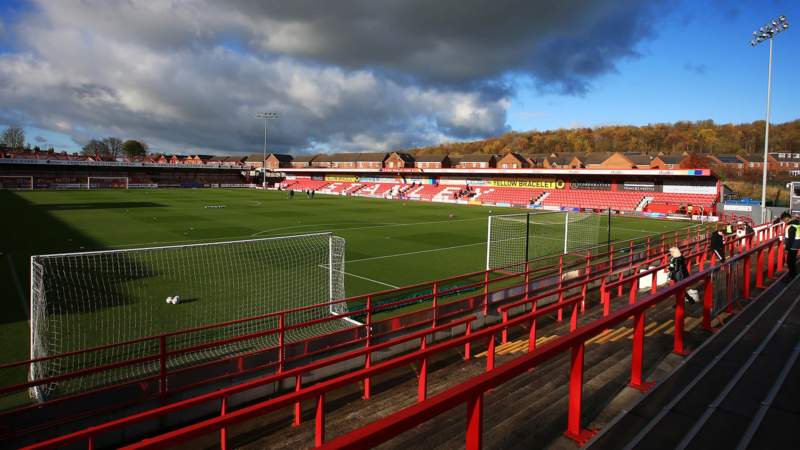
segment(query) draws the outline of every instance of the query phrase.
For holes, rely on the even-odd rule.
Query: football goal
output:
[[[528,213],[489,216],[487,231],[486,270],[502,268],[506,271],[523,273],[525,261],[544,256],[567,253],[607,242],[610,236],[610,216],[605,214],[578,212],[534,212]]]
[[[295,309],[283,315],[283,325],[291,329],[284,334],[284,344],[351,326],[351,322],[337,318],[301,327],[291,326],[318,319],[329,318],[348,312],[343,304],[330,302],[344,298],[344,262],[345,240],[329,232],[294,236],[162,247],[32,256],[31,261],[31,321],[30,350],[32,359],[53,356],[84,349],[105,346],[95,350],[33,363],[28,374],[31,381],[135,358],[151,356],[159,352],[159,339],[143,339],[168,332],[164,345],[170,352],[214,341],[242,336],[279,327],[279,317],[270,313]],[[43,399],[158,373],[158,360],[36,387],[31,392],[36,399]],[[201,362],[277,346],[279,342],[278,332],[258,337],[169,356],[167,367],[183,367]],[[108,345],[134,341],[123,345]]]
[[[15,176],[5,175],[0,177],[0,189],[26,190],[30,190],[34,189],[34,181],[33,176]]]
[[[128,189],[129,185],[129,181],[128,177],[101,177],[91,176],[86,178],[86,189]]]

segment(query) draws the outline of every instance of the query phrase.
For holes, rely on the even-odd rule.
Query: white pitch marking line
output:
[[[387,255],[372,257],[350,260],[346,260],[346,263],[350,263],[389,258],[419,254],[433,252],[462,248],[473,246],[482,245],[486,245],[485,241],[481,242],[455,246],[438,248],[418,251],[403,253]]]
[[[357,227],[335,228],[328,230],[319,230],[320,232],[325,231],[338,231],[357,230],[378,228],[422,225],[446,223],[483,220],[486,220],[486,217],[477,217],[479,218],[459,219],[455,219],[436,221],[423,222],[405,223],[392,223]],[[289,228],[289,227],[260,231],[251,235],[251,237],[276,230],[280,229]],[[306,226],[320,226],[337,225],[339,224],[309,224]]]
[[[372,279],[362,276],[343,271],[341,271],[343,274],[351,276],[365,280],[371,282],[389,287],[394,289],[398,289],[400,287],[391,284]]]

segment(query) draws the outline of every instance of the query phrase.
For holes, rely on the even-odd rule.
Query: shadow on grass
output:
[[[125,209],[166,207],[163,204],[151,202],[93,202],[91,203],[66,203],[44,204],[32,206],[36,209],[49,211],[54,210],[82,210],[105,209]]]

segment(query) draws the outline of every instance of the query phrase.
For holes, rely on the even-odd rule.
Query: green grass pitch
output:
[[[29,256],[39,254],[145,247],[301,234],[328,230],[346,239],[345,283],[348,296],[381,290],[483,269],[486,262],[487,215],[525,211],[505,208],[318,195],[310,199],[300,192],[290,201],[285,192],[225,189],[212,190],[190,189],[158,190],[36,191],[28,192],[0,191],[0,236],[0,287],[3,314],[0,323],[0,362],[23,360],[29,357],[29,330],[27,320],[29,296]],[[627,217],[612,217],[612,240],[626,239],[686,227],[686,223]],[[0,373],[0,383],[6,384],[21,374]],[[206,205],[226,205],[219,209],[205,208]],[[84,320],[94,320],[90,314]]]

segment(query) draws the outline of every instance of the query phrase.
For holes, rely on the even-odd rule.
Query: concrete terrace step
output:
[[[797,303],[800,292],[800,281],[794,279],[791,284],[775,283],[760,298],[753,302],[672,374],[625,414],[616,418],[615,423],[589,444],[592,449],[638,448],[645,449],[674,448],[735,448],[739,445],[748,448],[798,448],[800,440],[792,435],[800,420],[797,355],[800,350],[800,308]],[[760,409],[762,419],[755,420]],[[794,445],[786,445],[794,438]]]

